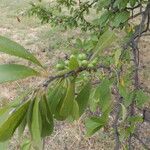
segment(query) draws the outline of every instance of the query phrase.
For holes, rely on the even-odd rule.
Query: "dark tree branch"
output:
[[[49,76],[47,80],[43,83],[43,87],[47,87],[51,82],[55,80],[59,79],[63,78],[61,79],[66,78],[71,76],[75,76],[80,73],[84,71],[96,71],[98,69],[105,69],[109,71],[110,72],[111,72],[111,68],[103,65],[101,64],[97,65],[97,66],[92,68],[84,67],[79,67],[78,69],[70,71],[69,72],[54,76]]]

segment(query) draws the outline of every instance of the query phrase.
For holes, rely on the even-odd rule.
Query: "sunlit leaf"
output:
[[[41,136],[44,137],[48,136],[52,133],[54,125],[53,120],[52,114],[48,106],[47,99],[46,100],[46,95],[43,95],[39,105],[40,109],[39,107],[40,111],[42,124],[42,127]]]
[[[116,37],[113,31],[107,30],[107,31],[103,33],[99,39],[99,40],[95,48],[94,49],[95,51],[91,59],[95,58],[95,56],[97,56],[102,53],[103,50],[111,45],[113,41],[114,42],[116,39]]]
[[[15,81],[17,80],[26,78],[32,76],[36,76],[40,74],[36,71],[28,67],[22,65],[14,64],[2,64],[4,65],[0,65],[0,84],[6,82]]]
[[[103,111],[101,112],[105,112],[109,107],[110,109],[111,103],[111,96],[110,81],[107,79],[103,79],[96,91],[97,95],[97,99],[99,96],[99,101],[100,109]]]
[[[67,82],[68,86],[67,84],[67,90],[66,95],[63,101],[63,103],[60,110],[60,114],[65,117],[68,117],[71,113],[73,105],[73,103],[75,96],[75,80],[73,79],[74,80],[68,79]]]
[[[38,150],[38,149],[40,150],[41,148],[41,116],[39,110],[39,106],[40,98],[38,97],[35,98],[35,104],[34,102],[32,117],[31,128],[31,132],[34,145],[34,147]]]
[[[5,141],[11,138],[13,135],[16,129],[19,125],[23,119],[25,115],[29,105],[30,101],[28,101],[25,103],[13,112],[10,115],[6,121],[0,126],[0,141]]]
[[[29,140],[25,140],[21,146],[21,150],[31,150],[31,141]]]
[[[70,70],[74,70],[78,68],[79,66],[79,65],[78,61],[76,57],[71,57],[73,58],[70,58],[69,62],[69,66]]]
[[[142,107],[149,99],[150,101],[150,97],[145,93],[141,90],[140,90],[136,92],[136,103],[138,107]]]
[[[107,124],[110,110],[109,109],[105,111],[104,114],[103,113],[101,117],[92,117],[86,120],[86,123],[85,123],[87,131],[87,136],[91,136],[106,125]]]
[[[38,60],[29,52],[22,46],[15,42],[7,38],[0,35],[0,52],[2,52],[12,55],[17,56],[30,61],[42,67],[42,66]]]
[[[117,27],[119,27],[120,24],[125,22],[125,20],[126,22],[129,17],[130,13],[127,11],[122,11],[119,13],[117,13],[112,23],[112,26]]]

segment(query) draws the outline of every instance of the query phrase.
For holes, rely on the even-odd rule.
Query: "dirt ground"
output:
[[[70,53],[69,48],[67,38],[72,38],[79,35],[81,33],[69,31],[69,35],[65,32],[57,28],[51,29],[49,25],[41,25],[39,19],[32,17],[24,16],[24,11],[28,6],[29,0],[16,0],[12,1],[8,0],[2,0],[0,3],[0,34],[12,39],[21,44],[26,48],[37,56],[45,66],[47,66],[52,73],[53,67],[57,59],[64,57],[64,52]],[[72,124],[66,122],[56,123],[56,127],[55,131],[52,136],[47,138],[45,141],[45,150],[112,150],[114,145],[112,137],[107,133],[101,131],[97,133],[97,134],[90,138],[85,138],[85,130],[82,121],[83,116],[79,121]],[[12,84],[8,84],[0,85],[0,105],[3,105],[12,100],[19,92],[24,90],[27,87],[29,87],[35,83],[40,83],[39,79],[31,78],[25,80],[16,82]],[[144,86],[145,86],[150,90],[150,37],[144,37],[141,41],[140,48],[141,66],[145,65],[144,71],[141,72],[141,80]],[[22,141],[26,138],[26,136],[21,139],[17,139],[17,134],[10,142],[8,150],[19,150],[19,146]],[[5,63],[20,62],[20,59],[16,60],[15,57],[11,57],[7,55],[0,53],[0,63]],[[142,137],[146,137],[145,141],[150,144],[150,126],[147,124],[144,125],[144,130],[141,130],[142,134]],[[140,144],[135,140],[136,150],[144,150],[138,145]],[[17,21],[19,16],[20,21],[21,22]]]

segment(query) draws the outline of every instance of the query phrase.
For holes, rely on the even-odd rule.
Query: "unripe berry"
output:
[[[76,58],[76,56],[72,54],[70,57],[70,59],[75,58]]]
[[[58,70],[61,70],[65,69],[64,65],[62,64],[57,64],[56,67]]]
[[[88,65],[89,68],[93,68],[94,66],[95,65],[91,63],[89,64]]]
[[[82,62],[81,60],[81,65],[83,66],[87,66],[88,65],[88,61],[87,60],[83,60]]]
[[[69,63],[69,60],[66,60],[65,62],[65,66],[66,64],[68,67]]]
[[[79,60],[83,60],[87,59],[87,58],[86,54],[83,53],[78,55]]]

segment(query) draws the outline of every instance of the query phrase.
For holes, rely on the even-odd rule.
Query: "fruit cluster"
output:
[[[81,53],[77,55],[73,55],[73,53],[67,60],[58,62],[56,66],[57,70],[71,69],[71,70],[75,69],[79,67],[84,67],[93,68],[97,65],[98,61],[98,58],[95,58],[95,59],[91,61],[92,60],[88,60],[88,58],[86,54],[82,53]]]

